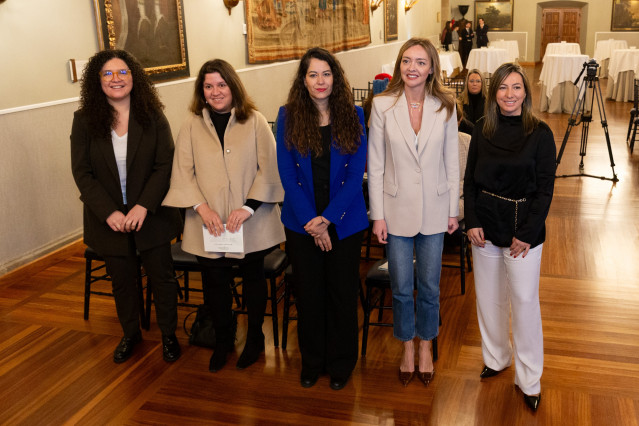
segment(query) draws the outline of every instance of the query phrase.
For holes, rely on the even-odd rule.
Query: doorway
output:
[[[543,8],[542,13],[541,44],[541,58],[544,58],[546,47],[548,43],[555,43],[563,41],[573,43],[579,43],[580,35],[581,9],[572,8]]]

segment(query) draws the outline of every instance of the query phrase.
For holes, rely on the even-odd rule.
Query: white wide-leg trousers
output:
[[[513,351],[509,337],[510,314],[512,311],[512,326],[514,346],[515,370],[515,383],[526,395],[533,395],[540,392],[540,383],[543,367],[543,337],[539,299],[539,285],[542,244],[530,250],[525,258],[509,256],[510,249],[497,247],[487,241],[484,248],[472,246],[478,319],[482,340],[482,352],[485,365],[494,370],[498,371],[508,367],[511,363]]]

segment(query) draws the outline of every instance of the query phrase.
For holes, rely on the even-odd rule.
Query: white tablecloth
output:
[[[547,55],[577,55],[581,54],[580,47],[578,43],[572,43],[563,42],[559,43],[547,43],[545,54],[541,62],[545,62]]]
[[[639,49],[619,49],[613,51],[611,54],[609,68],[609,76],[613,81],[617,79],[619,73],[631,70],[635,72],[635,74],[639,73]]]
[[[492,74],[498,67],[504,63],[510,62],[508,53],[506,49],[496,48],[482,48],[478,49],[471,49],[466,66],[468,70],[474,69],[474,68],[478,69],[482,72]]]
[[[628,45],[626,40],[620,40],[610,39],[608,40],[601,40],[597,42],[593,59],[594,58],[600,66],[599,75],[602,78],[607,78],[609,73],[609,65],[612,52],[619,49],[627,49]]]
[[[559,112],[570,112],[572,106],[576,97],[576,89],[573,83],[583,68],[583,64],[589,60],[588,55],[551,55],[545,55],[545,61],[539,79],[542,86],[540,104],[540,111]]]
[[[519,57],[519,53],[518,42],[515,40],[498,40],[489,42],[489,47],[499,48],[507,50],[508,54],[508,62],[515,62]]]
[[[461,71],[463,68],[463,66],[459,52],[454,51],[452,52],[440,52],[439,54],[440,64],[442,72],[446,72],[449,78],[457,67]]]
[[[610,58],[614,50],[623,49],[627,49],[628,45],[626,40],[620,40],[610,39],[608,40],[599,40],[596,45],[594,56],[593,58],[598,62]]]
[[[610,58],[609,69],[609,79],[606,93],[606,97],[623,102],[634,100],[633,85],[633,80],[636,75],[639,75],[639,49],[619,49],[613,51]]]

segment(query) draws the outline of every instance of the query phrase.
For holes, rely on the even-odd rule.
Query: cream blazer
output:
[[[457,120],[455,111],[447,121],[445,109],[436,112],[441,103],[436,97],[426,96],[424,102],[421,128],[416,141],[415,134],[410,123],[407,100],[403,93],[399,96],[376,96],[373,101],[369,125],[368,177],[370,213],[371,220],[385,219],[389,234],[410,237],[419,233],[428,235],[445,232],[448,226],[448,218],[458,216],[460,173],[459,169]]]
[[[169,192],[163,201],[163,205],[186,208],[182,247],[187,252],[200,256],[211,258],[227,257],[232,258],[243,258],[244,254],[267,249],[285,240],[278,203],[283,201],[284,192],[281,184],[277,167],[275,140],[269,124],[262,114],[256,111],[243,123],[237,122],[233,108],[224,136],[224,152],[206,108],[201,117],[193,114],[183,124],[177,137]],[[201,216],[191,207],[206,202],[221,218],[225,224],[231,211],[242,207],[248,198],[264,202],[243,225],[244,253],[204,252]]]

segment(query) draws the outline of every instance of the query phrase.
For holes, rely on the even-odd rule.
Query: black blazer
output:
[[[173,140],[168,122],[165,116],[160,112],[145,129],[130,112],[127,145],[127,171],[126,186],[127,202],[129,209],[138,203],[149,210],[140,232],[133,232],[137,249],[143,251],[168,242],[180,234],[182,227],[181,219],[177,209],[161,206],[161,202],[168,191],[174,150]],[[84,205],[84,242],[102,255],[125,255],[129,248],[128,234],[114,231],[107,225],[106,220],[116,209],[126,214],[111,137],[98,136],[89,125],[87,118],[81,111],[75,111],[71,135],[71,160],[73,177],[80,191],[80,198]]]

